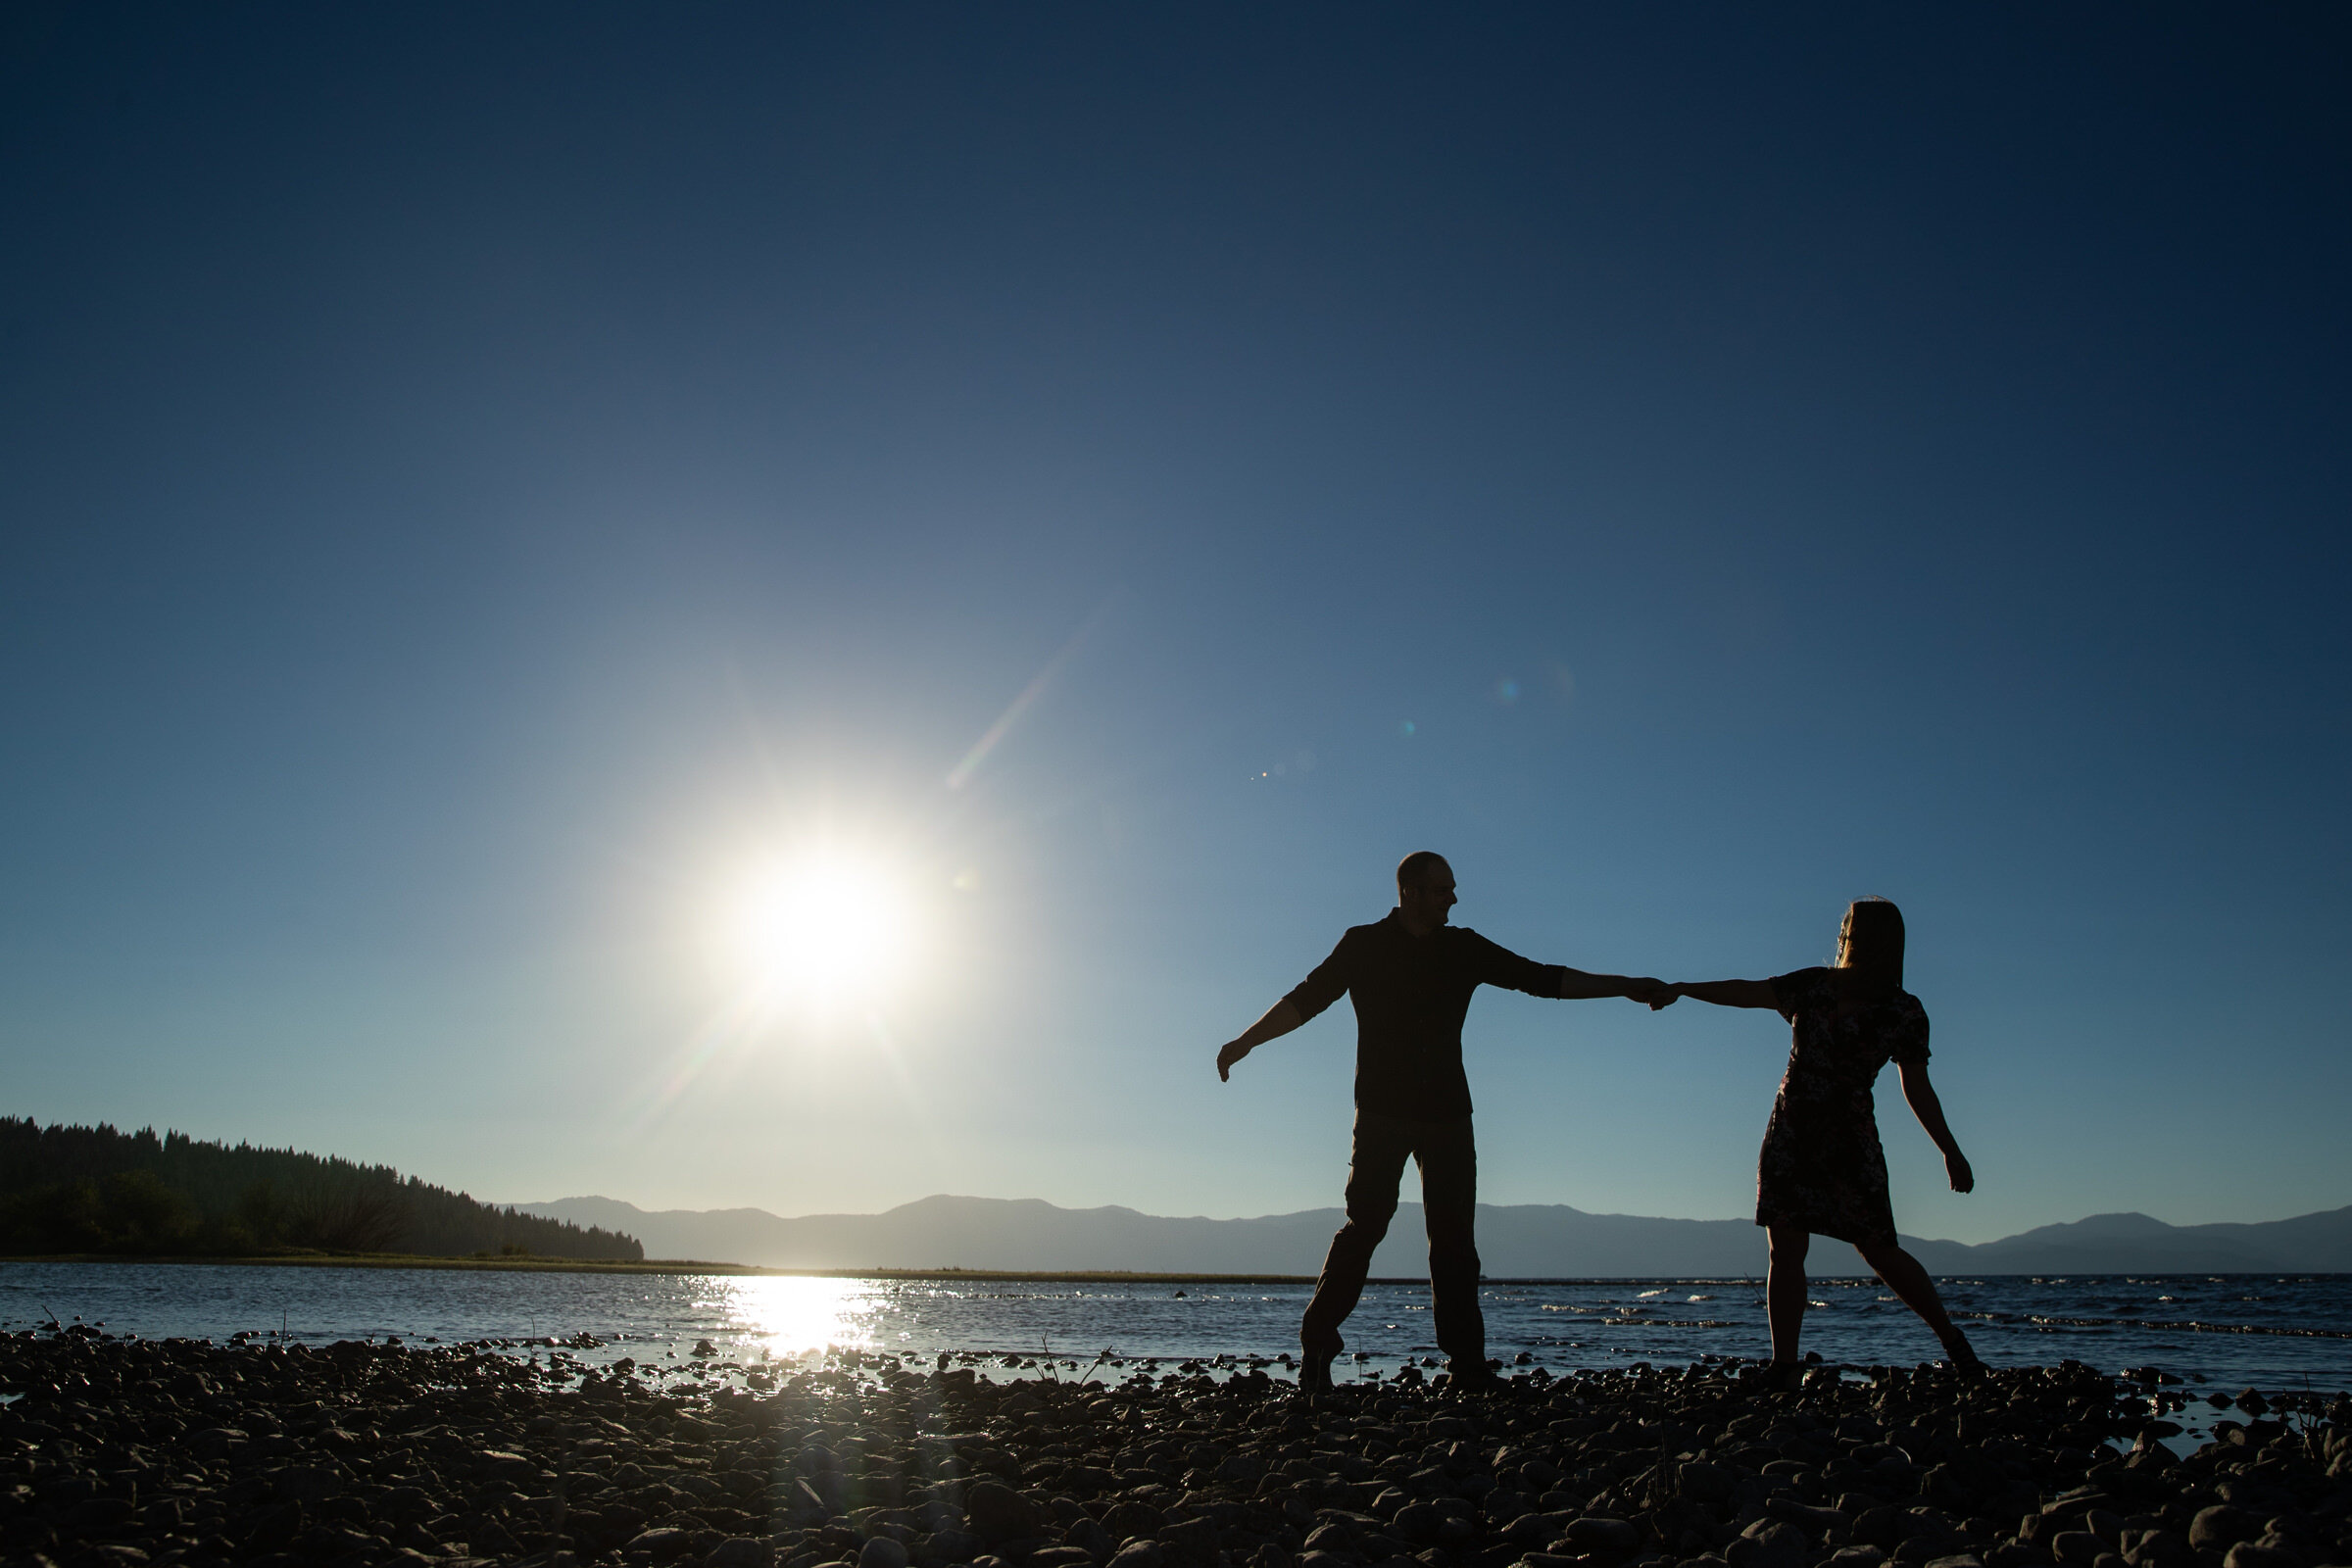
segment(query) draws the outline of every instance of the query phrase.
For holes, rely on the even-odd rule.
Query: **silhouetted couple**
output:
[[[1217,1054],[1220,1077],[1256,1047],[1298,1028],[1347,993],[1357,1013],[1356,1113],[1344,1225],[1334,1238],[1301,1326],[1301,1390],[1316,1397],[1331,1390],[1330,1364],[1344,1347],[1340,1327],[1357,1303],[1373,1254],[1394,1216],[1405,1160],[1421,1166],[1436,1337],[1457,1390],[1476,1393],[1499,1381],[1487,1362],[1475,1237],[1476,1152],[1460,1034],[1472,994],[1482,983],[1563,1000],[1625,997],[1660,1009],[1684,995],[1720,1005],[1772,1008],[1789,1020],[1794,1040],[1759,1157],[1757,1221],[1769,1234],[1767,1296],[1775,1384],[1795,1379],[1806,1290],[1803,1263],[1812,1233],[1847,1241],[1936,1334],[1957,1367],[1979,1365],[1920,1264],[1897,1246],[1871,1090],[1880,1068],[1894,1059],[1910,1105],[1944,1154],[1953,1190],[1971,1191],[1974,1178],[1947,1127],[1928,1076],[1928,1021],[1919,1002],[1901,989],[1904,936],[1900,912],[1885,900],[1863,900],[1847,909],[1834,967],[1803,969],[1772,979],[1680,984],[1538,964],[1447,920],[1457,888],[1447,861],[1424,850],[1397,865],[1398,906],[1382,921],[1351,928],[1308,977]]]

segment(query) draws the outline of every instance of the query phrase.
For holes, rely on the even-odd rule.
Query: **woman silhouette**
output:
[[[1791,1022],[1792,1045],[1759,1157],[1757,1224],[1768,1229],[1769,1262],[1766,1296],[1775,1384],[1795,1379],[1807,1287],[1803,1264],[1812,1233],[1846,1241],[1937,1336],[1955,1368],[1976,1372],[1983,1364],[1947,1314],[1924,1267],[1897,1245],[1885,1159],[1875,1121],[1873,1083],[1889,1058],[1897,1064],[1904,1096],[1922,1126],[1943,1153],[1952,1191],[1971,1192],[1974,1174],[1948,1128],[1928,1073],[1930,1023],[1920,1002],[1903,989],[1904,925],[1897,906],[1876,897],[1851,904],[1841,926],[1835,967],[1802,969],[1768,980],[1729,980],[1674,986],[1674,993],[1720,1005],[1776,1009]]]

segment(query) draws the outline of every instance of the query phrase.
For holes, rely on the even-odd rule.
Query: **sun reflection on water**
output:
[[[874,1282],[851,1279],[769,1276],[726,1280],[722,1299],[715,1304],[746,1342],[774,1357],[794,1357],[834,1347],[866,1349],[876,1346],[875,1324],[882,1302]]]

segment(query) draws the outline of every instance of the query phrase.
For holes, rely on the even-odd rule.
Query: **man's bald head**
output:
[[[1407,855],[1396,864],[1396,877],[1400,896],[1409,889],[1420,887],[1435,879],[1452,880],[1452,874],[1448,862],[1437,852],[1424,850]]]

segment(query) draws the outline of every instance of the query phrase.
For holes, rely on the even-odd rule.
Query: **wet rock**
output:
[[[1391,1522],[1396,1531],[1409,1541],[1426,1544],[1436,1540],[1441,1526],[1445,1523],[1446,1516],[1435,1506],[1426,1502],[1409,1504],[1398,1509]]]
[[[1715,1505],[1730,1501],[1739,1481],[1738,1472],[1721,1464],[1692,1460],[1676,1465],[1675,1494],[1689,1500],[1709,1505]]]
[[[2173,1530],[2157,1528],[2142,1531],[2134,1542],[2128,1532],[2123,1555],[2130,1568],[2189,1568],[2196,1560],[2195,1550],[2184,1536]]]
[[[1166,1525],[1160,1533],[1160,1541],[1176,1563],[1213,1564],[1217,1550],[1217,1527],[1207,1518],[1196,1518]]]
[[[1762,1520],[1750,1526],[1732,1544],[1726,1555],[1732,1568],[1804,1568],[1812,1557],[1811,1544],[1800,1531],[1784,1521]]]
[[[1009,1540],[1031,1538],[1043,1534],[1044,1522],[1035,1504],[1003,1485],[992,1482],[979,1482],[970,1487],[965,1494],[965,1509],[972,1532],[991,1544]]]
[[[1132,1538],[1155,1536],[1166,1523],[1165,1515],[1161,1510],[1139,1498],[1130,1497],[1111,1507],[1102,1518],[1106,1531],[1115,1539],[1124,1542]]]
[[[645,1552],[658,1562],[671,1561],[685,1554],[691,1547],[691,1538],[686,1530],[668,1527],[660,1527],[640,1533],[627,1544],[630,1553]]]
[[[2246,1542],[2231,1546],[2225,1557],[2225,1568],[2310,1568],[2301,1554],[2283,1545],[2269,1545]]]
[[[113,1496],[91,1496],[70,1504],[65,1513],[65,1522],[74,1533],[91,1534],[116,1529],[128,1521],[137,1510],[129,1499]]]
[[[1167,1568],[1169,1559],[1166,1548],[1155,1541],[1142,1540],[1130,1540],[1110,1558],[1110,1568]]]
[[[1103,1525],[1091,1517],[1082,1517],[1070,1525],[1064,1535],[1065,1544],[1084,1550],[1092,1560],[1099,1563],[1106,1561],[1116,1549],[1117,1544]]]
[[[1640,1528],[1624,1519],[1601,1516],[1590,1516],[1574,1520],[1566,1528],[1563,1537],[1581,1550],[1629,1554],[1640,1545],[1642,1535]]]
[[[1851,1529],[1852,1540],[1858,1544],[1874,1546],[1889,1554],[1903,1541],[1908,1520],[1905,1510],[1889,1505],[1881,1504],[1860,1512],[1854,1519]]]
[[[2229,1504],[2216,1504],[2198,1510],[2191,1523],[2188,1534],[2189,1545],[2200,1550],[2226,1551],[2240,1543],[2254,1539],[2258,1533],[2255,1522],[2244,1510]]]
[[[877,1535],[865,1541],[858,1553],[858,1568],[907,1568],[909,1557],[907,1546],[888,1535]]]
[[[963,1530],[945,1529],[934,1532],[931,1538],[929,1555],[942,1562],[951,1564],[971,1562],[982,1553],[984,1544],[977,1535]]]

